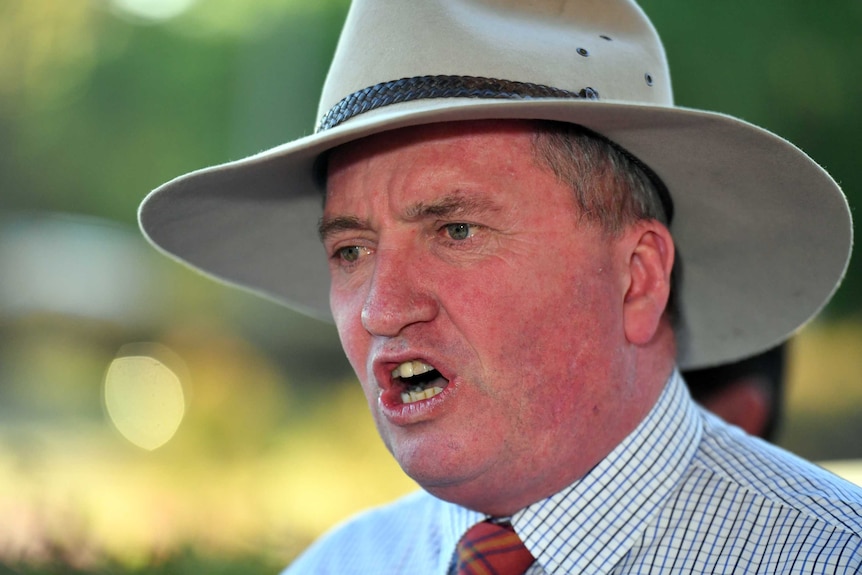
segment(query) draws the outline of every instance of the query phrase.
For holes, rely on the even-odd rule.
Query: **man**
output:
[[[850,221],[846,201],[833,180],[800,150],[769,133],[728,116],[673,107],[664,49],[641,9],[628,0],[425,0],[355,0],[323,91],[317,133],[248,159],[184,176],[155,191],[141,207],[141,225],[156,246],[202,270],[336,323],[343,347],[363,386],[382,439],[405,471],[424,488],[421,492],[351,520],[314,545],[289,569],[289,573],[853,573],[862,568],[862,494],[848,483],[711,417],[693,404],[676,369],[709,366],[751,355],[782,341],[820,309],[841,279],[850,251]]]
[[[781,417],[783,397],[786,346],[782,344],[756,355],[739,361],[712,367],[685,371],[683,377],[694,400],[726,421],[740,427],[748,433],[771,441],[775,440]]]

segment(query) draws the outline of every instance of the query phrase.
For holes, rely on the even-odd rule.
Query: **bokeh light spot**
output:
[[[123,12],[146,20],[155,21],[162,21],[174,18],[189,10],[196,2],[196,0],[112,0],[112,4],[118,9]]]
[[[104,384],[104,397],[107,414],[118,431],[130,442],[144,449],[155,450],[169,441],[175,434],[185,414],[185,397],[181,377],[168,364],[175,361],[166,348],[153,344],[137,344],[125,346],[111,363],[106,373]]]

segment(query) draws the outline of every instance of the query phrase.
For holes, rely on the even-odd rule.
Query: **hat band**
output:
[[[364,112],[398,103],[422,99],[443,98],[517,99],[549,98],[599,100],[599,93],[589,86],[575,92],[539,84],[471,76],[441,75],[426,75],[379,83],[352,93],[335,104],[321,119],[317,129],[318,133],[332,128]],[[653,184],[664,209],[667,223],[671,222],[674,212],[673,202],[662,180],[645,164],[632,154],[614,142],[599,134],[592,133],[606,141],[641,169]]]
[[[380,83],[352,93],[337,103],[324,115],[319,124],[317,132],[332,128],[359,114],[388,105],[421,99],[442,98],[515,99],[548,98],[570,98],[596,100],[600,97],[597,91],[588,87],[582,89],[577,93],[544,85],[482,77],[445,75],[436,75],[406,78]]]

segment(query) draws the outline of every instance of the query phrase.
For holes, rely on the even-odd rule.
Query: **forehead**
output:
[[[490,225],[510,231],[523,228],[541,229],[577,220],[580,213],[574,193],[550,168],[538,159],[534,145],[536,134],[535,126],[527,121],[483,121],[440,124],[407,128],[380,134],[345,145],[333,151],[329,164],[325,206],[318,230],[325,241],[339,230],[380,230],[394,220],[404,223],[465,218],[475,224]]]
[[[486,120],[442,123],[403,128],[374,135],[342,145],[330,151],[327,161],[327,195],[346,176],[356,176],[358,172],[375,172],[392,173],[410,168],[413,162],[424,162],[425,168],[435,168],[438,176],[447,169],[460,168],[466,171],[481,164],[488,168],[504,168],[513,164],[513,160],[528,160],[531,164],[533,158],[532,143],[534,135],[534,127],[530,122],[517,120]]]

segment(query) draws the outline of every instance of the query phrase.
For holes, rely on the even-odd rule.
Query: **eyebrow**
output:
[[[491,198],[468,195],[462,192],[453,192],[430,202],[418,202],[408,207],[405,211],[405,218],[409,221],[415,221],[428,218],[448,218],[468,214],[479,214],[496,213],[500,211],[500,206],[494,202]],[[323,217],[319,220],[318,231],[321,240],[325,241],[328,237],[343,231],[362,231],[372,229],[367,221],[354,216],[337,216],[329,218]]]
[[[466,194],[459,191],[441,197],[431,202],[419,202],[408,208],[405,215],[408,219],[415,220],[431,217],[449,217],[466,214],[494,213],[500,211],[499,206],[489,198]]]
[[[341,231],[347,231],[366,230],[371,227],[358,218],[351,216],[339,216],[330,218],[321,217],[318,226],[318,233],[321,240],[324,241],[329,237]]]

